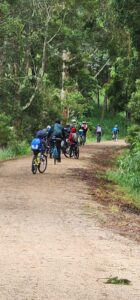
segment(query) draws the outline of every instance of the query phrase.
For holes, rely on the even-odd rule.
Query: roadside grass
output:
[[[29,144],[25,141],[23,141],[20,143],[16,142],[14,143],[10,146],[6,148],[1,148],[0,151],[0,161],[6,160],[18,157],[18,156],[22,156],[30,154],[31,152]]]
[[[127,197],[127,201],[129,204],[133,204],[139,211],[140,209],[140,192],[135,188],[131,186],[129,179],[127,175],[127,174],[122,176],[119,169],[115,170],[108,170],[106,173],[106,178],[110,180],[118,185],[118,189],[116,186],[116,188],[125,194],[125,200]]]

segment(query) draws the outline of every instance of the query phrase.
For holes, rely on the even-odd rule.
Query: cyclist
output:
[[[80,126],[80,129],[78,131],[78,137],[79,143],[80,145],[84,145],[85,138],[84,135],[84,131]]]
[[[70,150],[70,157],[72,157],[73,148],[78,144],[78,135],[75,127],[72,127],[69,135]]]
[[[61,162],[61,142],[64,137],[64,130],[59,119],[58,118],[55,122],[55,124],[51,126],[51,127],[48,133],[48,137],[50,141],[50,146],[52,149],[53,145],[53,141],[56,140],[56,145],[58,153],[58,162]],[[52,153],[50,156],[51,158]]]
[[[116,142],[117,140],[117,136],[119,131],[118,126],[119,125],[115,125],[112,130],[112,137]]]
[[[44,153],[48,145],[47,140],[47,132],[46,128],[42,129],[41,129],[36,132],[36,138],[39,138],[40,140],[41,145],[42,149],[42,153]]]
[[[70,128],[76,128],[77,126],[76,122],[77,123],[76,121],[77,120],[73,118],[71,121]]]
[[[70,124],[66,124],[63,129],[64,130],[65,138],[66,140],[69,136],[71,127],[70,128]]]
[[[84,143],[86,142],[86,137],[88,129],[88,126],[86,121],[83,121],[80,127],[82,129],[83,129]]]
[[[101,140],[102,132],[102,128],[100,124],[98,124],[96,128],[96,132],[97,142],[100,142]]]

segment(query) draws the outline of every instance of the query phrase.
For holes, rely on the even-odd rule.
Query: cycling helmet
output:
[[[71,130],[72,133],[76,133],[76,128],[74,127],[72,127]]]

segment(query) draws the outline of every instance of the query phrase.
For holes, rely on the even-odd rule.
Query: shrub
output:
[[[10,126],[10,117],[6,116],[6,114],[5,113],[1,113],[0,116],[0,146],[4,147],[7,146],[7,145],[10,140],[12,134],[12,130]]]
[[[128,134],[126,138],[126,140],[129,144],[130,143],[131,148],[135,147],[137,144],[138,143],[140,143],[140,126],[136,124],[133,124],[132,126],[128,128]]]

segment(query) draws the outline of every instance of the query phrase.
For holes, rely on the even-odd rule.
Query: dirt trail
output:
[[[30,170],[31,162],[31,157],[0,163],[0,267],[0,300],[85,300],[132,300],[136,300],[140,299],[140,262],[139,258],[140,248],[140,244],[133,240],[122,236],[107,226],[103,226],[103,205],[97,202],[97,193],[91,193],[91,187],[81,174],[86,174],[93,161],[92,156],[98,157],[101,165],[101,158],[105,148],[110,151],[119,145],[119,143],[106,142],[99,145],[95,143],[81,148],[80,160],[69,159],[63,158],[61,163],[54,166],[52,160],[48,160],[48,168],[45,174],[40,174],[32,175]],[[129,279],[132,285],[126,286],[105,284],[106,279],[110,276]],[[125,144],[120,142],[120,146]],[[97,172],[94,167],[93,172]],[[98,162],[95,163],[97,168]],[[94,185],[92,188],[94,192]]]

